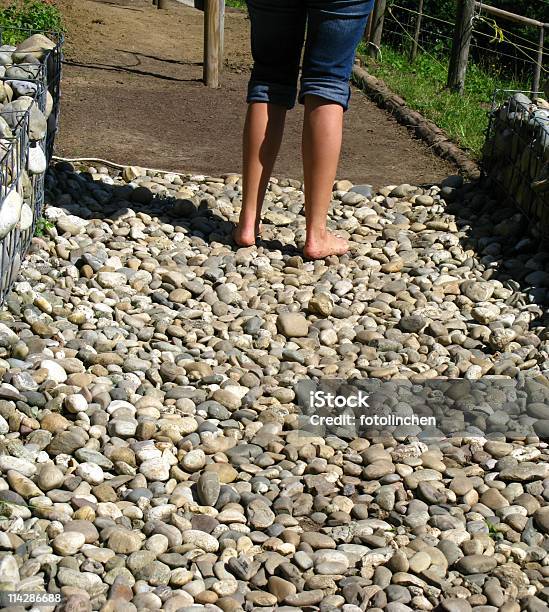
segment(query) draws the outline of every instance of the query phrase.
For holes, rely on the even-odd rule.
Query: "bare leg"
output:
[[[254,244],[259,230],[261,211],[265,194],[281,143],[285,124],[286,108],[269,103],[251,102],[248,107],[243,138],[243,201],[238,225],[234,233],[234,239],[239,246],[249,246]]]
[[[336,175],[341,147],[343,124],[343,106],[314,95],[306,95],[305,100],[305,110],[302,145],[305,191],[306,237],[304,255],[309,258],[320,259],[333,255],[342,255],[348,251],[348,242],[328,231],[326,226],[328,210],[330,205],[333,186]]]

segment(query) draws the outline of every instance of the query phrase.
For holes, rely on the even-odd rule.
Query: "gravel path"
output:
[[[521,215],[502,209],[477,187],[452,176],[440,187],[390,186],[376,194],[342,180],[335,185],[331,225],[351,238],[352,255],[326,262],[304,263],[298,251],[303,242],[302,185],[292,180],[271,183],[265,210],[265,242],[258,247],[236,250],[230,243],[230,229],[238,214],[240,183],[236,174],[220,178],[145,175],[131,166],[117,177],[98,167],[79,174],[63,162],[47,176],[50,225],[34,244],[0,322],[0,573],[3,589],[62,591],[66,611],[199,610],[282,610],[513,612],[549,609],[549,465],[546,438],[549,399],[547,314],[548,257],[524,237]],[[487,436],[462,433],[438,444],[398,431],[359,438],[308,435],[301,430],[294,383],[306,376],[418,381],[435,377],[477,379],[494,375],[515,379],[524,374],[530,403],[526,415],[510,419],[513,410],[486,413],[474,422]],[[514,421],[527,425],[533,418],[536,434],[521,434]]]

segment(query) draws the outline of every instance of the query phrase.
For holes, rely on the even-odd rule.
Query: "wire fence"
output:
[[[546,53],[541,56],[541,66],[538,58],[540,38],[539,29],[532,26],[520,26],[501,19],[495,19],[478,8],[474,13],[470,55],[470,60],[492,74],[497,74],[507,81],[520,84],[525,89],[531,89],[537,65],[540,69],[542,87],[547,87],[549,72],[545,63]],[[439,62],[446,62],[451,52],[456,26],[455,21],[434,15],[436,8],[434,0],[425,1],[420,12],[420,1],[407,2],[403,0],[387,3],[384,20],[382,42],[409,54],[416,44],[419,51],[430,55]],[[544,31],[542,40],[546,41],[549,31]],[[419,32],[415,29],[420,20]]]
[[[15,62],[2,68],[0,83],[8,102],[0,111],[5,138],[0,139],[0,304],[4,302],[17,276],[18,271],[29,247],[44,205],[45,172],[52,155],[59,119],[62,47],[64,41],[62,34],[32,30],[17,30],[17,41],[24,41],[36,34],[48,36],[52,47],[37,53],[31,49],[30,54],[41,55],[40,61]],[[4,44],[4,31],[0,30],[0,41],[5,53],[18,54],[17,48]],[[9,28],[10,41],[13,37],[14,28]]]

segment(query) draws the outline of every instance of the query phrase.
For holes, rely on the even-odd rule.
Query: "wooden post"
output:
[[[533,85],[533,92],[538,92],[540,88],[541,70],[543,62],[544,46],[544,38],[545,30],[543,24],[539,29],[539,42],[537,62],[535,68],[534,78]]]
[[[370,57],[377,58],[381,44],[383,30],[384,16],[386,8],[386,0],[376,0],[374,9],[371,18],[372,23],[371,30],[368,53]]]
[[[223,63],[223,53],[224,7],[225,3],[224,0],[205,0],[204,7],[204,64],[203,77],[206,85],[213,88],[218,88],[220,83],[220,75]]]
[[[453,91],[462,93],[464,89],[466,72],[473,29],[473,21],[475,2],[474,0],[458,0],[458,9],[453,42],[449,66],[447,87]]]
[[[366,43],[369,43],[371,36],[372,25],[373,11],[369,15],[366,28],[363,39]]]
[[[220,7],[219,28],[219,56],[218,60],[219,68],[219,75],[221,76],[223,72],[224,56],[224,31],[225,9],[225,0],[219,0]]]
[[[410,61],[413,62],[417,56],[417,52],[423,13],[424,0],[419,0],[418,14],[416,18],[415,30],[414,35],[412,46],[410,54]]]
[[[167,9],[169,0],[157,0],[157,8],[160,9]]]

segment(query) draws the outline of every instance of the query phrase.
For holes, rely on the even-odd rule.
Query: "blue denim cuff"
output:
[[[247,102],[263,102],[275,104],[290,109],[295,105],[296,95],[296,87],[282,85],[281,84],[260,82],[251,80],[248,86]]]
[[[350,86],[348,82],[337,81],[332,79],[325,79],[314,77],[302,78],[301,86],[299,94],[299,102],[303,104],[305,95],[314,95],[339,104],[343,107],[344,111],[348,109],[350,100],[351,92]]]

